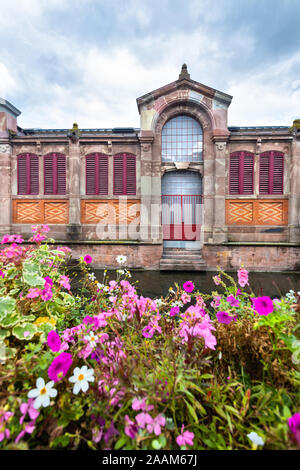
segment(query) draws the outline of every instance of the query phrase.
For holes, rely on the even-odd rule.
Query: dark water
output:
[[[189,280],[193,281],[197,289],[203,293],[209,293],[213,290],[217,289],[211,277],[218,273],[210,272],[182,272],[150,271],[137,271],[131,270],[132,277],[130,280],[131,282],[138,281],[137,288],[140,295],[147,296],[153,298],[162,296],[168,294],[168,289],[176,283],[182,285],[185,281]],[[249,272],[249,283],[256,296],[267,295],[274,298],[286,294],[291,288],[295,291],[300,291],[300,272],[277,273]],[[94,270],[95,274],[100,283],[103,279],[103,270]],[[112,271],[108,271],[109,279],[116,279],[116,274]],[[236,281],[237,277],[235,273],[229,273]],[[221,293],[220,285],[218,289]]]

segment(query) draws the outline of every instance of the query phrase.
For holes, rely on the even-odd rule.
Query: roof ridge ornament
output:
[[[184,64],[182,65],[181,74],[180,72],[178,80],[182,80],[186,79],[189,80],[190,78],[190,74],[188,73],[187,66],[188,65]]]

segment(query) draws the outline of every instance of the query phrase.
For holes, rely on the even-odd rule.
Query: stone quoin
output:
[[[47,223],[51,229],[48,236],[71,247],[74,259],[88,253],[93,257],[94,267],[117,267],[116,257],[121,254],[126,255],[128,267],[173,270],[214,270],[217,266],[229,270],[238,268],[242,263],[251,270],[298,270],[300,266],[300,120],[295,120],[292,126],[231,127],[227,123],[227,115],[232,96],[192,80],[184,63],[177,80],[137,99],[138,111],[140,115],[140,128],[82,129],[75,122],[70,129],[24,129],[16,125],[20,110],[4,99],[0,98],[0,234],[17,233],[29,237],[32,224]]]

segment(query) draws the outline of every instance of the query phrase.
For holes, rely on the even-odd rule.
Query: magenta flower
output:
[[[62,378],[66,376],[71,366],[72,362],[72,354],[63,352],[55,358],[52,362],[48,370],[48,374],[49,378],[55,382],[57,382]]]
[[[240,300],[236,299],[232,294],[230,295],[226,298],[226,299],[229,304],[234,307],[238,307],[240,302],[238,301]]]
[[[0,270],[0,277],[4,278],[5,276],[2,270]]]
[[[248,271],[246,269],[242,268],[241,267],[238,271],[238,281],[240,286],[243,287],[248,284]]]
[[[187,281],[183,284],[183,288],[185,292],[191,293],[194,289],[195,286],[194,285],[192,281]]]
[[[138,432],[138,427],[134,421],[132,421],[126,414],[125,419],[125,434],[131,438],[133,440]]]
[[[219,322],[219,323],[228,324],[235,318],[233,317],[231,317],[227,312],[223,311],[218,311],[220,312],[217,312],[216,316]]]
[[[26,298],[33,299],[39,297],[42,291],[40,289],[36,288],[29,288],[29,290],[26,296]]]
[[[258,297],[253,299],[253,307],[256,312],[260,315],[265,315],[265,316],[273,312],[274,308],[274,305],[270,297],[266,296],[262,296],[264,297]]]
[[[176,307],[172,307],[170,310],[169,315],[172,316],[178,315],[180,311],[179,306],[174,306]]]
[[[41,242],[47,238],[46,236],[41,234],[42,233],[37,233],[30,239],[34,242],[39,243]]]
[[[59,336],[56,332],[55,330],[51,330],[48,334],[47,339],[47,344],[52,351],[55,352],[56,352],[60,351],[61,345],[61,341]]]
[[[157,417],[152,420],[152,422],[147,424],[147,431],[151,433],[154,432],[157,436],[161,434],[161,427],[165,426],[166,421],[164,417],[165,416],[159,415]]]
[[[147,425],[152,424],[153,420],[151,416],[148,413],[142,412],[136,416],[136,420],[138,425],[141,429],[144,429]]]
[[[86,255],[84,258],[84,262],[87,264],[91,264],[92,262],[92,257],[90,255]]]
[[[44,279],[46,284],[50,284],[48,285],[53,286],[53,281],[49,276],[45,276]]]
[[[288,423],[290,430],[292,433],[298,445],[300,446],[300,413],[295,413],[293,416],[288,419]]]
[[[8,411],[1,410],[0,413],[0,442],[2,442],[5,438],[8,439],[9,439],[10,435],[10,432],[8,428],[6,428],[6,424],[4,423],[7,423],[13,415],[13,413]]]
[[[51,300],[52,296],[53,298],[53,293],[51,287],[51,285],[49,283],[45,282],[44,290],[41,292],[41,296],[42,300],[46,301]]]
[[[184,425],[182,425],[181,432],[181,433],[176,439],[177,444],[181,447],[181,446],[185,446],[190,445],[188,446],[193,446],[194,433],[193,433],[189,431],[184,431]]]

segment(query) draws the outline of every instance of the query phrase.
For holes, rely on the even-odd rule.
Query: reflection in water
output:
[[[137,271],[131,270],[132,275],[131,282],[138,281],[138,294],[153,298],[162,296],[167,294],[169,288],[175,283],[182,285],[185,281],[190,280],[194,282],[196,289],[203,293],[210,293],[213,289],[222,292],[221,286],[216,286],[211,278],[218,273],[210,272],[177,272],[155,271]],[[286,294],[291,288],[295,291],[300,291],[300,272],[277,273],[249,272],[249,282],[252,289],[256,296],[267,295],[274,298]],[[103,279],[103,270],[95,270],[95,274],[100,283]],[[117,275],[112,271],[108,271],[109,279],[115,279]],[[228,273],[236,280],[237,280],[236,273]]]

